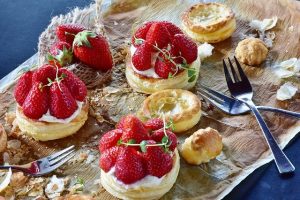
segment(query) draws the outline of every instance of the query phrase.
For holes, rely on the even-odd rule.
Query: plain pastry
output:
[[[221,153],[223,146],[222,142],[222,138],[217,130],[216,130],[209,127],[205,129],[200,129],[194,133],[189,137],[185,140],[180,149],[180,152],[183,158],[190,164],[197,165],[208,162],[212,159],[219,155]]]
[[[224,40],[228,38],[232,35],[236,28],[236,22],[234,14],[230,8],[225,5],[218,3],[200,3],[193,6],[186,10],[182,16],[183,30],[192,38],[200,42],[216,43]]]
[[[262,63],[266,58],[268,53],[268,49],[263,41],[257,38],[247,38],[238,43],[238,45],[235,51],[236,56],[239,61],[245,64],[250,65],[258,65]]]

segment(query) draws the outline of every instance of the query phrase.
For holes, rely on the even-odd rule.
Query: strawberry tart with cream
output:
[[[115,129],[104,134],[99,142],[100,157],[101,179],[102,186],[115,197],[123,199],[158,199],[170,190],[177,178],[180,166],[179,161],[179,157],[177,149],[177,138],[175,134],[166,128],[167,127],[161,119],[152,119],[143,124],[136,116],[129,115],[122,118]]]
[[[151,21],[144,24],[138,28],[132,37],[132,42],[126,63],[126,74],[127,80],[130,86],[137,91],[150,94],[165,89],[189,89],[194,86],[198,78],[200,67],[200,60],[198,53],[197,44],[185,35],[183,33],[178,27],[170,22],[164,21]]]
[[[29,71],[21,76],[17,83],[14,91],[14,95],[17,102],[16,115],[16,119],[20,130],[37,140],[44,141],[57,139],[65,137],[75,133],[83,126],[88,116],[88,103],[86,99],[87,89],[85,85],[78,77],[68,70],[61,68],[59,69],[51,65],[46,64],[42,66],[35,71]]]

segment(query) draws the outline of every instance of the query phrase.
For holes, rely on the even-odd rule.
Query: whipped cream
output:
[[[119,180],[117,178],[115,175],[115,167],[112,167],[110,171],[107,174],[112,176],[114,180],[115,181],[119,184],[126,188],[127,189],[136,189],[142,187],[151,187],[159,185],[162,181],[165,176],[163,176],[160,178],[150,175],[148,175],[141,179],[131,184],[126,184]]]
[[[59,119],[51,115],[49,110],[40,118],[37,120],[40,121],[58,123],[63,123],[65,124],[70,122],[78,116],[81,111],[83,104],[84,103],[80,101],[76,101],[78,107],[76,111],[69,117],[64,119]]]

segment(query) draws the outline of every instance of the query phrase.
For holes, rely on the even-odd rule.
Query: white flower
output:
[[[291,59],[281,62],[279,65],[275,66],[275,74],[280,78],[287,78],[293,76],[298,75],[300,71],[300,59],[295,58],[291,58]]]
[[[50,180],[50,181],[47,185],[45,191],[46,195],[47,193],[48,198],[52,198],[60,196],[60,193],[64,191],[65,188],[64,183],[64,179],[62,178],[57,178],[56,175],[53,175]]]
[[[212,55],[212,51],[214,48],[214,47],[206,42],[205,43],[200,45],[199,47],[198,45],[198,54],[201,60],[202,59],[203,59]]]
[[[278,19],[277,17],[273,17],[270,19],[265,19],[261,21],[259,20],[252,20],[249,25],[250,25],[251,28],[259,30],[261,32],[263,32],[272,28],[275,27]]]
[[[284,100],[291,99],[296,93],[298,89],[298,88],[291,83],[292,82],[288,82],[284,84],[278,89],[276,97],[277,99],[282,101]]]

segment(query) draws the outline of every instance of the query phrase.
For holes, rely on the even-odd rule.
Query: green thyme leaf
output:
[[[173,78],[174,77],[172,73],[169,73],[168,75],[168,79]]]
[[[130,139],[128,142],[128,144],[135,144],[137,142],[133,139]]]
[[[145,153],[146,151],[147,141],[143,140],[140,144],[141,151]]]
[[[85,185],[83,184],[85,183],[83,179],[79,177],[76,177],[76,180],[75,184]]]
[[[123,143],[122,139],[119,139],[117,143],[117,145],[121,145]]]
[[[163,144],[167,144],[169,140],[167,136],[164,136],[161,141]]]
[[[196,77],[195,73],[193,76],[189,78],[188,82],[192,82],[195,81]]]

